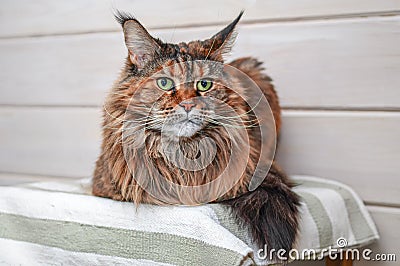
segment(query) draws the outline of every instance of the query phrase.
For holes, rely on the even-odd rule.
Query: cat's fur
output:
[[[230,50],[234,40],[234,29],[242,14],[219,33],[207,40],[176,44],[166,43],[152,37],[136,19],[124,13],[118,13],[117,18],[124,30],[125,40],[129,53],[125,65],[119,78],[115,83],[106,100],[103,125],[103,139],[100,156],[97,161],[93,179],[93,195],[119,200],[162,205],[166,203],[146,191],[134,180],[133,175],[141,176],[143,182],[153,182],[157,186],[157,180],[151,180],[155,174],[154,169],[168,180],[181,185],[199,185],[215,180],[229,160],[229,151],[233,144],[222,127],[217,125],[212,127],[205,126],[193,135],[179,138],[186,156],[196,156],[197,148],[191,146],[203,135],[207,135],[217,143],[217,153],[214,162],[207,167],[199,171],[181,170],[168,163],[160,149],[160,132],[155,128],[146,129],[144,143],[140,146],[135,146],[130,152],[133,159],[129,168],[124,154],[123,139],[123,121],[127,120],[126,111],[135,101],[131,102],[132,96],[140,90],[139,86],[155,86],[146,79],[151,75],[164,67],[168,67],[177,62],[189,62],[193,60],[211,60],[223,63],[223,55]],[[266,244],[268,248],[291,250],[295,241],[298,228],[298,213],[299,197],[291,190],[292,185],[285,174],[273,162],[269,172],[261,184],[256,190],[249,192],[248,186],[260,155],[260,135],[258,127],[247,127],[250,144],[250,158],[242,158],[247,162],[246,170],[237,183],[225,194],[215,200],[231,207],[233,213],[240,223],[249,227],[254,240],[261,248]],[[260,88],[267,99],[272,110],[277,134],[279,134],[281,122],[278,98],[269,77],[262,73],[261,62],[249,57],[236,60],[228,64],[247,74]],[[242,98],[238,97],[228,88],[218,85],[204,95],[215,97],[227,103],[242,115],[243,120],[253,120],[250,108]],[[197,91],[184,88],[165,93],[158,104],[160,111],[175,108],[183,101],[190,101],[199,95]],[[187,203],[186,198],[177,191],[170,191],[160,186],[159,193],[164,195],[168,194],[177,203]]]

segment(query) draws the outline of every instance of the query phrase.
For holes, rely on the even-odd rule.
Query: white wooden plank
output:
[[[400,184],[398,180],[400,148],[400,113],[394,112],[343,112],[331,111],[327,112],[307,111],[284,111],[283,129],[277,158],[284,169],[291,174],[306,174],[334,179],[352,186],[366,201],[389,204],[400,204]],[[0,172],[24,173],[28,174],[78,177],[91,175],[100,148],[100,110],[96,108],[26,108],[0,107],[0,147]]]
[[[263,19],[281,20],[286,19],[297,19],[307,17],[323,17],[337,15],[355,14],[372,12],[376,13],[400,10],[400,0],[394,0],[377,1],[371,0],[327,0],[322,3],[316,0],[300,0],[296,1],[284,0],[257,1],[253,0],[242,1],[232,0],[217,1],[203,0],[201,3],[195,0],[188,1],[180,0],[167,1],[157,0],[138,1],[128,0],[85,0],[63,1],[41,0],[33,2],[26,0],[3,0],[0,16],[0,37],[23,36],[91,32],[117,30],[118,26],[113,19],[112,12],[113,8],[130,11],[142,21],[146,26],[154,28],[167,27],[172,28],[178,26],[224,23],[233,19],[243,8],[247,10],[243,21],[251,21]]]
[[[380,239],[375,243],[365,248],[371,249],[372,253],[369,257],[374,258],[375,254],[396,254],[396,261],[369,261],[363,260],[354,262],[354,266],[393,266],[398,264],[400,257],[400,251],[399,247],[400,239],[400,231],[398,229],[400,222],[400,208],[393,208],[372,206],[368,206],[368,210],[369,210],[377,226],[380,235]]]
[[[67,177],[79,177],[90,176],[94,168],[94,164],[100,149],[100,144],[99,142],[101,133],[100,122],[100,110],[92,108],[16,108],[0,108],[0,130],[1,134],[0,143],[0,172],[5,172],[40,175],[45,175]]]
[[[382,18],[311,22],[268,25],[259,25],[249,28],[240,35],[237,50],[237,56],[244,56],[250,53],[261,58],[265,61],[268,72],[274,80],[283,106],[288,107],[325,107],[388,108],[400,106],[400,91],[398,87],[400,78],[400,16],[386,19]]]
[[[400,102],[400,74],[400,16],[383,18],[353,19],[288,23],[279,23],[244,25],[240,27],[238,39],[232,58],[239,56],[255,56],[265,61],[268,72],[273,78],[281,98],[282,106],[289,107],[369,108],[400,108]],[[100,105],[107,91],[121,66],[126,53],[121,33],[97,34],[4,40],[0,41],[0,77],[2,81],[0,93],[0,104],[35,105]],[[177,41],[205,38],[217,31],[220,27],[195,28],[151,31],[165,40]]]
[[[0,95],[0,103],[11,104],[84,105],[102,104],[106,91],[110,88],[124,62],[125,54],[123,39],[119,34],[89,34],[91,35],[61,36],[46,38],[41,38],[10,40],[0,41],[0,80],[2,80]]]
[[[400,204],[399,164],[400,158],[400,113],[396,112],[340,112],[330,111],[326,112],[318,111],[285,111],[280,145],[277,154],[277,160],[289,174],[302,174],[318,176],[337,180],[351,186],[366,201],[378,203],[387,203]]]

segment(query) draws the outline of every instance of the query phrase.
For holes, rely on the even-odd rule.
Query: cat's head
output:
[[[229,109],[244,111],[245,104],[242,99],[229,88],[230,78],[225,74],[223,62],[224,57],[231,49],[235,39],[235,27],[241,17],[243,12],[230,24],[210,38],[202,41],[198,40],[180,44],[165,43],[151,36],[145,28],[134,18],[128,14],[119,12],[116,17],[122,26],[128,53],[127,63],[128,81],[131,74],[133,83],[130,107],[133,113],[141,114],[148,117],[147,128],[160,131],[168,135],[178,137],[191,137],[211,125],[216,126],[222,113],[228,118]],[[140,84],[136,83],[139,77]]]

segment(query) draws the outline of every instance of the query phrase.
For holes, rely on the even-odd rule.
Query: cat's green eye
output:
[[[157,79],[157,84],[159,88],[165,91],[168,91],[174,88],[174,84],[173,80],[165,77],[162,77]]]
[[[209,80],[203,79],[205,80],[201,80],[196,83],[196,87],[198,91],[203,92],[207,91],[212,88],[213,84],[214,83],[210,80]]]

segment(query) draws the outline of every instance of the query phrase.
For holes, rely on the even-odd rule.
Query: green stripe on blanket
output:
[[[324,248],[331,246],[333,241],[332,230],[332,225],[327,212],[318,197],[313,195],[313,194],[302,191],[296,191],[306,205],[308,210],[310,213],[316,225],[318,230],[319,240],[319,246]]]
[[[216,261],[224,263],[217,265],[238,265],[243,259],[242,255],[226,249],[210,245],[200,241],[171,234],[130,230],[81,224],[72,222],[38,219],[21,216],[12,214],[0,213],[0,238],[10,239],[54,247],[60,248],[66,250],[78,252],[94,253],[103,255],[137,259],[144,259],[177,265],[187,265],[188,258],[190,257],[190,262],[196,265],[213,265]]]

